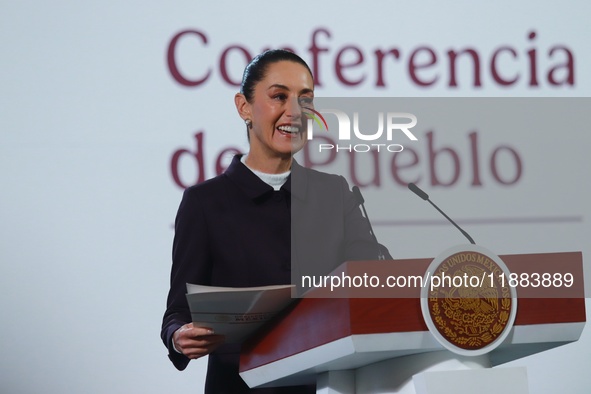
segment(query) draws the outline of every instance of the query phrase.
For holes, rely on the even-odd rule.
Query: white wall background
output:
[[[234,110],[232,97],[236,89],[223,83],[216,65],[222,50],[237,43],[256,53],[267,47],[291,45],[308,61],[311,31],[325,26],[333,35],[318,41],[330,48],[320,64],[324,86],[316,91],[322,96],[589,96],[591,89],[588,16],[591,8],[586,1],[498,2],[492,4],[463,1],[449,2],[303,2],[279,4],[269,1],[247,3],[179,1],[171,3],[139,1],[93,3],[58,0],[50,2],[2,1],[0,16],[0,203],[0,393],[156,393],[180,391],[201,392],[205,361],[194,362],[181,374],[170,365],[158,335],[167,292],[173,220],[182,192],[173,182],[169,170],[170,155],[179,148],[194,146],[193,133],[205,131],[207,177],[213,175],[214,154],[229,146],[245,147],[244,129]],[[548,135],[521,135],[510,141],[524,151],[528,172],[516,188],[472,190],[464,183],[445,190],[427,190],[456,217],[469,218],[473,211],[453,203],[463,192],[479,198],[488,191],[501,194],[504,204],[513,196],[535,195],[527,209],[533,215],[558,209],[565,214],[581,216],[582,222],[534,225],[483,225],[467,228],[480,242],[501,254],[540,251],[580,250],[589,257],[589,158],[584,149],[591,141],[587,130],[557,130],[570,137],[556,140]],[[540,76],[540,86],[532,88],[521,82],[510,88],[499,88],[483,73],[483,88],[472,88],[469,77],[454,90],[442,82],[424,90],[409,82],[403,61],[388,72],[388,88],[375,90],[370,82],[348,89],[337,82],[331,67],[336,51],[348,43],[357,45],[369,54],[376,48],[398,46],[404,55],[424,44],[443,54],[450,48],[476,47],[487,60],[493,48],[510,44],[521,56],[506,72],[527,71],[526,51],[537,48],[541,77],[553,63],[546,53],[552,45],[567,45],[575,55],[575,85],[570,87],[551,88]],[[578,342],[515,362],[527,366],[532,393],[586,393],[591,385],[591,340],[588,327]],[[192,27],[208,35],[207,47],[186,41],[180,53],[186,74],[197,76],[207,67],[212,67],[212,78],[200,88],[183,88],[171,79],[166,64],[166,49],[173,34]],[[431,236],[423,254],[429,257],[461,240],[449,229],[436,225],[432,228],[392,229],[400,234],[385,241],[399,258],[417,254],[397,239],[427,230]],[[431,217],[428,208],[399,190],[400,204],[415,204],[425,218]],[[549,170],[559,184],[573,187],[567,193],[546,180]],[[238,79],[243,60],[234,55],[232,72]],[[351,76],[374,72],[370,63],[351,72]],[[431,70],[446,80],[444,61]],[[562,149],[546,150],[537,137]],[[190,165],[184,162],[184,176],[191,178]],[[526,39],[531,30],[538,32],[535,41]],[[449,137],[451,141],[464,141],[464,134]],[[521,205],[510,208],[509,212],[521,213]]]

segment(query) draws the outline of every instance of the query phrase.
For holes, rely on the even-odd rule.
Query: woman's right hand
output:
[[[215,335],[211,329],[203,327],[195,327],[191,322],[180,327],[173,335],[173,344],[176,349],[190,359],[196,359],[207,355],[215,350],[218,346],[224,342],[225,338],[223,335]]]

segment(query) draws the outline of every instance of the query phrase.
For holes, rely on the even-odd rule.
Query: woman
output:
[[[243,287],[290,283],[293,275],[327,273],[345,260],[377,258],[376,245],[344,178],[303,168],[293,160],[293,155],[303,147],[306,141],[306,113],[313,106],[314,88],[312,73],[304,61],[293,53],[282,50],[271,50],[258,55],[245,69],[240,93],[235,96],[236,109],[246,125],[250,148],[246,156],[237,155],[224,174],[186,189],[176,218],[170,291],[162,328],[162,338],[169,351],[169,357],[178,370],[183,370],[190,360],[209,355],[205,393],[314,393],[314,386],[270,389],[249,389],[238,375],[239,345],[223,344],[224,338],[205,327],[193,327],[185,295],[187,282],[215,286]]]

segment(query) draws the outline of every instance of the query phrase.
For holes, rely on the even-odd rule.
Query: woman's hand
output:
[[[224,342],[225,338],[223,335],[215,335],[211,329],[203,327],[197,327],[193,326],[193,323],[188,323],[177,330],[173,335],[173,343],[175,348],[187,357],[191,359],[196,359],[207,355],[215,350],[218,346]]]

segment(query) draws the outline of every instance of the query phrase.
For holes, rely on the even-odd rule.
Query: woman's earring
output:
[[[246,126],[249,128],[251,128],[252,124],[252,121],[250,119],[246,119],[245,122]]]

